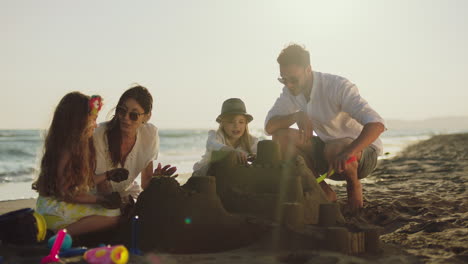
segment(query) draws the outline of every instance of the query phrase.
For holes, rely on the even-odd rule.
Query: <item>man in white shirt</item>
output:
[[[284,159],[292,159],[298,154],[303,156],[307,164],[316,176],[325,173],[332,179],[347,181],[348,206],[354,211],[363,207],[362,187],[359,179],[364,178],[372,172],[377,162],[377,156],[382,154],[382,144],[378,136],[385,130],[384,121],[360,95],[356,86],[343,77],[312,71],[309,52],[299,45],[292,44],[281,51],[277,59],[280,66],[280,76],[279,81],[284,84],[282,93],[268,113],[265,122],[265,130],[276,141],[280,144]],[[330,201],[336,201],[336,194],[323,180],[320,184]],[[290,128],[293,124],[297,124],[298,129]]]

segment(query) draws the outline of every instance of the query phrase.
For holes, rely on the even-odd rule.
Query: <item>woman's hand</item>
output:
[[[127,169],[123,168],[115,168],[117,169],[113,169],[106,172],[106,179],[109,181],[120,182],[128,179],[129,172]]]
[[[178,174],[171,176],[176,172],[177,168],[174,166],[175,167],[171,167],[171,165],[164,165],[166,166],[162,167],[161,163],[158,163],[158,167],[154,170],[153,176],[163,176],[170,177],[174,178],[178,176]]]
[[[122,203],[121,197],[119,193],[117,192],[113,192],[109,194],[101,195],[97,196],[97,198],[96,203],[108,209],[117,209],[121,207]]]

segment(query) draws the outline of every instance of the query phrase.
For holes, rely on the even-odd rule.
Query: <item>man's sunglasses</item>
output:
[[[121,117],[122,118],[124,118],[126,115],[128,113],[129,119],[133,121],[137,121],[138,120],[140,115],[144,115],[146,113],[142,113],[134,112],[135,111],[128,112],[127,110],[126,108],[118,106],[116,110],[117,115]]]
[[[291,83],[291,84],[295,85],[300,81],[296,78],[291,78],[289,79],[285,78],[281,78],[281,77],[277,79],[279,82],[285,85],[287,85],[287,83]]]

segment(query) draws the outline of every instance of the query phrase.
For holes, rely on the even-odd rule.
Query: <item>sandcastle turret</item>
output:
[[[276,165],[280,164],[281,160],[281,156],[280,147],[278,143],[271,140],[263,140],[257,143],[257,157],[253,164],[255,165],[257,164],[261,165],[260,164],[264,165],[265,164]]]
[[[189,179],[184,186],[185,188],[189,188],[192,190],[209,195],[216,195],[216,180],[214,177],[210,176],[196,176],[198,177],[193,177],[189,178]]]
[[[212,153],[212,167],[210,170],[216,178],[217,187],[217,191],[226,209],[231,212],[250,214],[276,221],[282,221],[283,203],[297,203],[302,204],[304,200],[302,182],[295,168],[296,164],[290,163],[282,162],[280,148],[278,143],[271,140],[263,140],[258,143],[257,150],[257,157],[253,164],[239,164],[235,153],[221,151]]]

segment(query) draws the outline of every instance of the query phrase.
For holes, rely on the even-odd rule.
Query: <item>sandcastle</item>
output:
[[[373,226],[361,227],[349,227],[341,213],[338,204],[328,202],[325,195],[301,156],[298,156],[295,162],[288,162],[282,161],[279,146],[276,142],[269,140],[263,140],[258,143],[258,151],[256,160],[252,164],[246,165],[238,164],[236,157],[233,153],[213,152],[213,166],[210,171],[216,178],[217,192],[226,210],[233,213],[245,215],[251,215],[278,223],[289,230],[303,235],[313,233],[312,239],[318,238],[317,244],[326,249],[339,251],[351,254],[358,254],[368,252],[374,253],[380,251],[379,240],[379,229]]]
[[[181,186],[172,178],[162,177],[154,177],[149,186],[139,197],[136,206],[136,212],[141,218],[140,244],[143,250],[161,249],[165,251],[185,253],[221,251],[247,245],[256,241],[262,241],[271,248],[290,249],[322,249],[338,251],[349,254],[358,254],[368,252],[375,253],[380,250],[378,229],[372,227],[366,228],[351,228],[346,224],[337,204],[328,202],[310,170],[300,156],[293,162],[282,162],[278,144],[270,140],[259,141],[257,157],[253,164],[243,165],[239,164],[234,153],[228,152],[213,152],[210,176],[200,177],[191,177],[185,185]]]
[[[139,217],[139,226],[138,245],[144,251],[157,250],[174,253],[190,253],[217,252],[241,247],[250,244],[268,231],[268,227],[257,224],[249,221],[249,218],[239,215],[230,214],[224,208],[219,198],[216,194],[216,186],[214,177],[203,177],[191,178],[182,188],[175,179],[168,177],[154,177],[148,187],[140,195],[136,203],[135,212]]]

